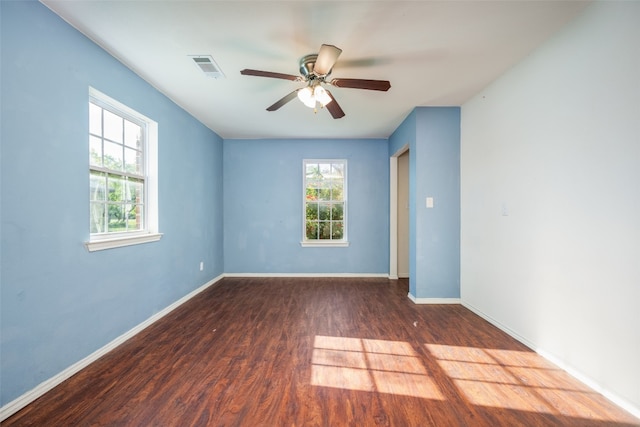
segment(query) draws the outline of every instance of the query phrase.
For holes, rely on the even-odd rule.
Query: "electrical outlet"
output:
[[[509,210],[508,206],[506,202],[502,202],[501,207],[501,215],[504,216],[509,216]]]

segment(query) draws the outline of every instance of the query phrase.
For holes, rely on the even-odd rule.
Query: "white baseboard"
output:
[[[501,323],[474,307],[465,302],[461,302],[463,306],[498,328],[526,346],[533,350],[536,348],[535,344],[531,342],[513,330],[507,327]]]
[[[461,302],[463,306],[520,342],[533,350],[538,354],[569,374],[595,391],[601,394],[615,404],[628,412],[634,416],[640,419],[640,408],[623,398],[611,392],[590,377],[578,371],[561,359],[541,348],[504,325],[481,311],[465,302]]]
[[[181,298],[125,333],[89,355],[65,369],[56,375],[46,380],[31,390],[27,392],[0,408],[0,423],[35,400],[100,358],[140,332],[215,283],[225,276],[221,275],[213,279]]]
[[[461,302],[460,298],[417,298],[410,293],[408,293],[408,298],[416,304],[460,304]]]
[[[239,277],[258,278],[262,277],[266,278],[271,277],[280,277],[287,278],[285,277],[315,278],[321,278],[325,277],[334,278],[389,278],[388,273],[225,273],[224,277]]]

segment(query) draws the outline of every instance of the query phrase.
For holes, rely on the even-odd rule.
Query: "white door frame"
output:
[[[398,222],[398,193],[397,189],[398,181],[398,157],[406,152],[409,148],[408,142],[390,157],[390,210],[389,214],[390,222],[390,245],[389,274],[389,278],[394,280],[398,279],[397,263],[398,249],[398,236],[397,232]]]

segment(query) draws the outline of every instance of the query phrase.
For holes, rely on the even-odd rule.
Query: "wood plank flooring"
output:
[[[579,426],[583,427],[640,426],[639,421],[460,305],[414,305],[407,297],[407,280],[332,278],[225,278],[2,423],[6,426],[437,426]]]

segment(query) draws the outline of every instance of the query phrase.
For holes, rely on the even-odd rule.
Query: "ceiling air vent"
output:
[[[200,70],[208,77],[217,79],[220,78],[224,78],[224,75],[220,69],[211,56],[203,55],[192,55],[191,58]]]

